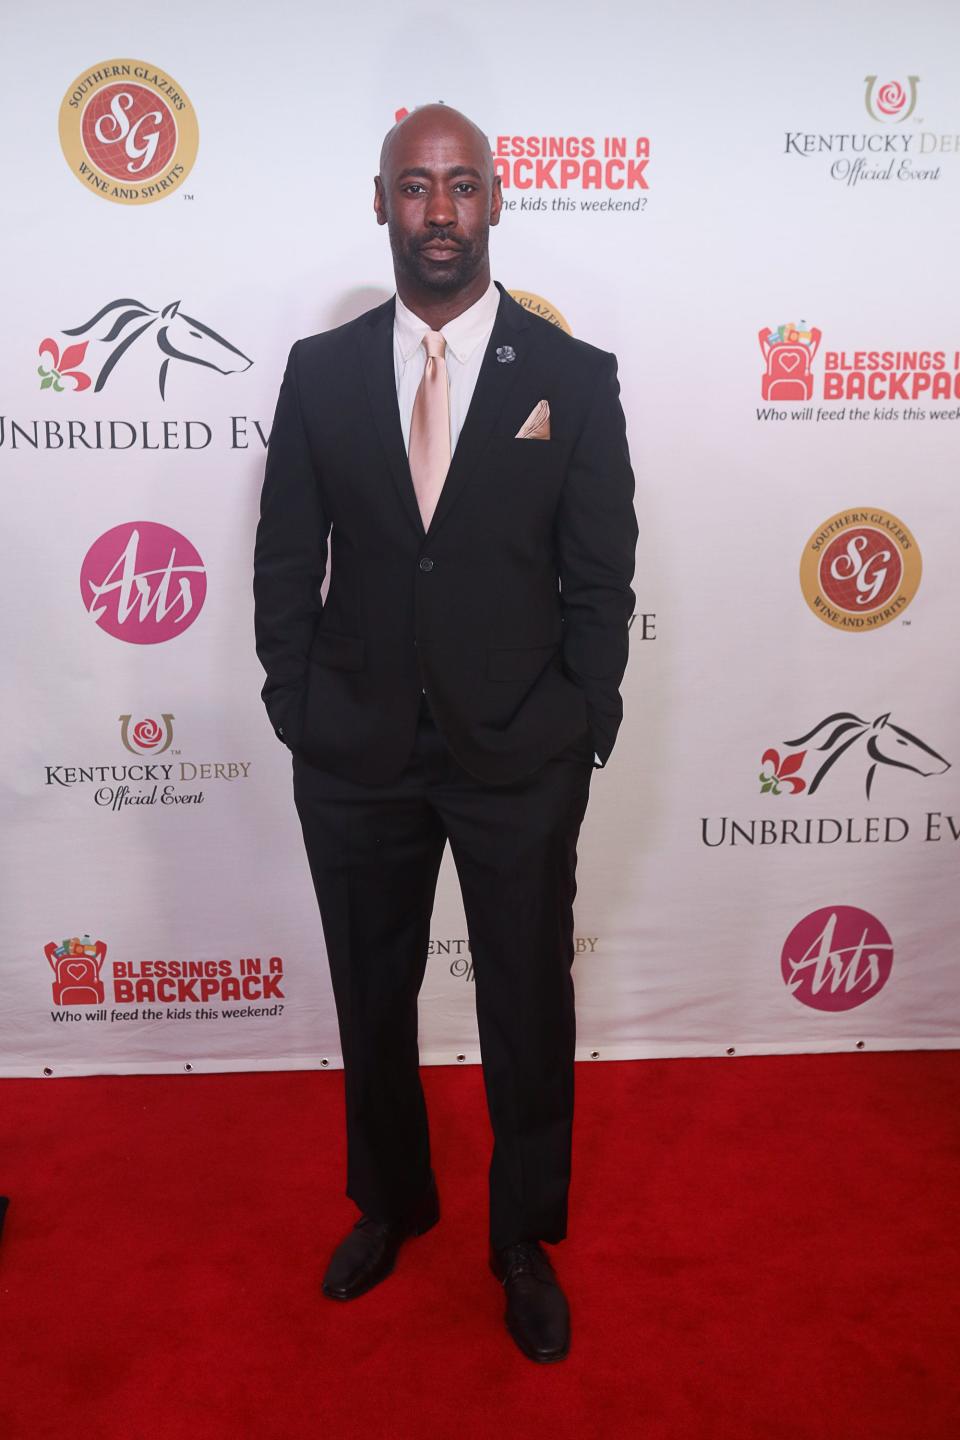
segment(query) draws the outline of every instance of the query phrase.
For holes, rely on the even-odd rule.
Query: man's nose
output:
[[[455,208],[450,197],[441,191],[433,194],[430,198],[425,211],[425,220],[427,224],[437,226],[451,226],[455,224],[457,218]]]

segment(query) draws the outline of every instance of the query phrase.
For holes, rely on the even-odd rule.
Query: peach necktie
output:
[[[441,333],[428,330],[421,341],[428,351],[423,374],[416,396],[412,413],[408,455],[411,474],[424,528],[428,528],[439,498],[451,461],[448,382],[445,354],[446,341]]]

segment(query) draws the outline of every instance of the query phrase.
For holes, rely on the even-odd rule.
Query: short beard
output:
[[[460,248],[454,260],[441,267],[434,264],[423,256],[419,245],[390,237],[395,269],[404,277],[423,289],[440,294],[454,293],[466,287],[482,268],[487,250],[487,231],[471,242],[458,241]]]

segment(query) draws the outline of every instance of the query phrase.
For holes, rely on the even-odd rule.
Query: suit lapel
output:
[[[427,535],[433,537],[472,477],[505,402],[524,370],[531,347],[529,336],[530,323],[522,307],[495,281],[501,296],[493,327],[483,358],[472,397]],[[509,347],[505,355],[513,354],[513,359],[498,360],[496,352],[503,347]]]
[[[389,464],[390,471],[402,505],[418,536],[421,540],[425,533],[414,489],[403,438],[397,395],[393,347],[395,300],[393,296],[384,304],[371,311],[365,325],[361,327],[361,354],[364,377],[372,414]]]

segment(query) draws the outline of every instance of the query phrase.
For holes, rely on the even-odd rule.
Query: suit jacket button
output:
[[[419,564],[420,571],[428,572],[433,569],[434,563],[431,559],[425,557],[420,559]]]

